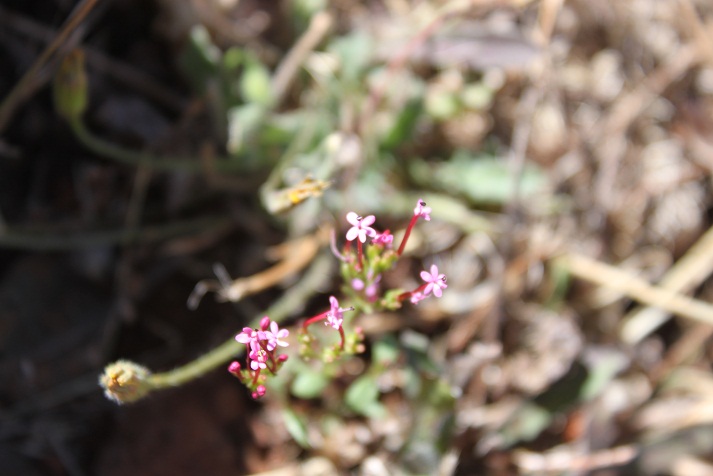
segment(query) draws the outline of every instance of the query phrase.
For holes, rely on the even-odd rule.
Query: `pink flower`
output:
[[[245,344],[249,346],[254,342],[257,343],[262,338],[261,336],[262,332],[256,330],[248,327],[244,327],[242,332],[236,335],[235,339],[237,342]]]
[[[365,243],[367,236],[372,237],[376,235],[375,229],[369,226],[375,222],[375,216],[371,215],[362,218],[354,212],[349,212],[346,216],[347,221],[353,226],[347,231],[346,238],[348,241],[352,241],[358,238],[361,243]]]
[[[430,269],[430,273],[424,270],[420,274],[421,278],[428,284],[423,291],[424,296],[428,295],[432,292],[437,297],[442,297],[442,289],[448,288],[447,287],[445,274],[439,274],[437,265],[433,264]]]
[[[333,328],[338,330],[342,326],[343,318],[343,312],[350,309],[344,309],[339,307],[338,300],[334,296],[330,296],[329,300],[331,306],[330,311],[327,312],[327,320],[324,324],[331,325]]]
[[[267,367],[266,363],[268,358],[268,354],[260,345],[256,340],[249,345],[251,349],[248,355],[250,362],[250,366],[252,370],[264,369]]]
[[[267,347],[268,351],[274,350],[278,345],[282,347],[286,347],[290,344],[283,340],[281,340],[289,336],[289,331],[286,329],[279,329],[278,324],[273,320],[270,325],[270,330],[264,332],[267,342]]]
[[[372,243],[381,245],[390,246],[393,241],[393,236],[388,229],[381,233],[377,233],[375,237],[373,238]]]
[[[432,210],[431,208],[426,206],[426,202],[421,199],[418,199],[417,204],[414,210],[414,216],[423,217],[426,221],[430,221],[430,214]]]

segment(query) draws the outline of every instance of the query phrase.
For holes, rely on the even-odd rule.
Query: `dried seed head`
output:
[[[104,390],[107,398],[114,401],[119,404],[134,402],[142,398],[151,391],[151,386],[147,379],[151,373],[148,369],[133,362],[126,360],[120,360],[116,362],[108,365],[99,379],[100,384]]]

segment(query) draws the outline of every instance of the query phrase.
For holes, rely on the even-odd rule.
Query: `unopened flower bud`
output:
[[[266,387],[263,385],[258,385],[256,389],[251,395],[254,400],[256,400],[264,396],[266,392]]]
[[[238,376],[241,368],[241,367],[239,363],[240,362],[234,361],[229,365],[228,369],[229,373],[234,374],[232,375]]]

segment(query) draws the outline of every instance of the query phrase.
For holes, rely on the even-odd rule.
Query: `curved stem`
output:
[[[240,352],[243,345],[231,338],[208,353],[183,366],[167,372],[151,375],[148,379],[149,384],[155,389],[179,386],[188,382],[200,376],[232,359],[234,355]]]
[[[213,171],[218,172],[228,172],[236,170],[235,163],[226,158],[216,159],[208,165],[188,157],[157,157],[152,154],[123,148],[95,136],[86,126],[80,118],[70,121],[70,125],[76,137],[83,145],[96,154],[127,165],[136,166],[143,166],[153,169],[169,171],[178,171],[192,173],[200,173]]]
[[[306,320],[303,325],[303,329],[307,329],[308,326],[316,322],[318,322],[325,319],[330,311],[326,311],[324,312]]]

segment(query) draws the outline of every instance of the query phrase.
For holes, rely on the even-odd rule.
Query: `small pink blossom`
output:
[[[428,284],[423,291],[424,296],[428,296],[432,292],[437,297],[442,297],[442,289],[448,288],[447,287],[445,274],[439,274],[437,265],[433,264],[430,269],[430,273],[426,271],[421,271],[420,276]]]
[[[346,216],[347,221],[353,226],[347,231],[346,238],[348,241],[352,241],[358,238],[361,243],[365,243],[367,237],[374,237],[376,234],[376,230],[370,226],[375,222],[375,215],[370,215],[366,217],[362,217],[353,212],[349,212]]]
[[[334,296],[330,296],[329,300],[331,308],[327,313],[327,321],[324,323],[331,326],[335,329],[340,329],[342,325],[343,321],[343,312],[349,310],[349,309],[340,308],[338,301]]]
[[[254,329],[248,327],[244,327],[242,332],[235,336],[235,340],[240,343],[247,344],[245,345],[250,345],[254,342],[257,343],[261,338],[262,333]]]
[[[265,335],[267,342],[267,350],[270,351],[274,350],[278,345],[282,347],[286,347],[290,344],[283,340],[281,340],[289,336],[289,331],[286,329],[279,329],[278,324],[273,320],[270,325],[270,331],[265,331]]]
[[[252,370],[265,369],[267,366],[268,353],[256,342],[251,342],[251,349],[248,355],[250,362],[250,366]]]
[[[430,207],[426,206],[426,202],[421,199],[418,199],[417,204],[414,210],[414,216],[423,217],[426,221],[430,221],[430,214],[432,210]]]
[[[394,236],[390,232],[390,230],[386,230],[382,233],[377,233],[375,237],[373,238],[372,243],[375,244],[389,246],[393,243]]]

